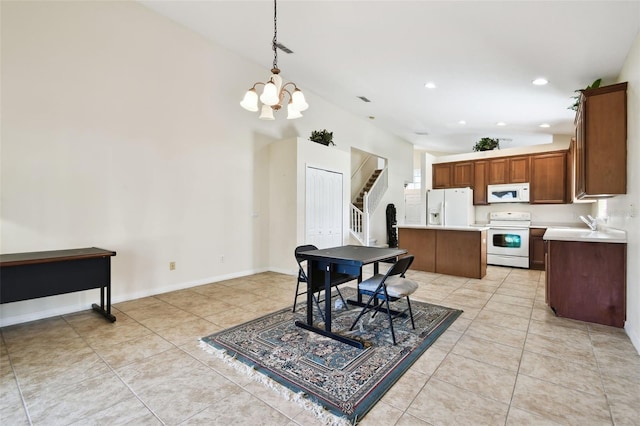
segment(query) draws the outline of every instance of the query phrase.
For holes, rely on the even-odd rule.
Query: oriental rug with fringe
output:
[[[294,324],[295,319],[305,321],[306,313],[304,305],[300,306],[294,314],[289,307],[202,338],[201,343],[203,349],[215,354],[238,368],[255,375],[255,379],[281,391],[284,395],[301,403],[308,409],[312,410],[328,424],[356,424],[410,367],[458,317],[463,311],[411,300],[416,329],[412,329],[409,317],[394,319],[397,345],[393,346],[387,316],[382,312],[372,317],[366,314],[351,333],[347,331],[361,310],[357,307],[334,309],[332,317],[332,329],[364,343],[365,347],[360,349],[300,328]],[[346,297],[355,296],[353,289],[347,288],[342,291]]]

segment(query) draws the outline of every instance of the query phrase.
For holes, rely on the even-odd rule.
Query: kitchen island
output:
[[[470,226],[464,227],[422,226],[418,225],[397,225],[399,247],[406,250],[415,256],[411,269],[457,276],[480,279],[486,275],[487,257],[487,227]]]

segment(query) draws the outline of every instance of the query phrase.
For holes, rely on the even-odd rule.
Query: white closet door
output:
[[[326,248],[342,245],[342,202],[343,194],[342,190],[343,176],[339,173],[311,167],[306,167],[306,205],[305,236],[306,244],[313,244],[320,248]]]

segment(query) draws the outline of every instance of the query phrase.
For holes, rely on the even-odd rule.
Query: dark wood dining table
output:
[[[363,343],[332,331],[331,316],[332,311],[330,302],[331,286],[331,272],[341,273],[358,276],[358,282],[362,282],[362,267],[373,263],[374,273],[378,273],[379,261],[394,261],[400,256],[407,253],[405,249],[393,248],[384,248],[348,245],[337,247],[307,251],[299,254],[301,258],[307,261],[307,277],[314,277],[313,270],[319,270],[324,272],[325,309],[324,322],[324,328],[316,327],[313,322],[313,294],[311,290],[314,286],[312,282],[307,282],[307,309],[306,322],[297,320],[294,324],[305,329],[359,348],[363,348]]]

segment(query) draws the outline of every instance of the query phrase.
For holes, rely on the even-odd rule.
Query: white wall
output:
[[[269,233],[269,261],[270,269],[278,272],[292,274],[297,273],[298,268],[293,255],[296,246],[308,243],[305,239],[306,232],[306,167],[309,166],[343,174],[343,215],[342,219],[343,245],[348,241],[350,191],[349,184],[350,156],[348,152],[339,150],[332,146],[325,146],[300,138],[293,138],[276,142],[270,145],[270,174],[269,209],[271,219]]]
[[[248,85],[269,75],[269,69],[246,61],[165,18],[133,2],[72,2],[1,2],[2,53],[2,87],[0,251],[8,253],[96,246],[117,251],[112,264],[113,298],[115,302],[269,269],[269,223],[280,219],[269,217],[269,144],[277,140],[299,136],[306,139],[312,130],[326,128],[334,131],[336,147],[349,153],[351,146],[389,158],[390,188],[382,202],[401,205],[403,182],[411,177],[412,145],[374,127],[366,117],[355,117],[305,90],[310,107],[301,120],[263,122],[237,105]],[[86,308],[97,299],[97,290],[55,297],[0,305],[0,326]],[[385,235],[384,208],[375,217],[374,232]],[[169,271],[168,262],[176,261],[176,271]]]
[[[627,318],[625,328],[636,348],[640,353],[640,265],[638,261],[640,254],[640,119],[640,33],[636,39],[627,57],[618,80],[621,82],[628,81],[627,103],[627,194],[614,197],[606,201],[609,218],[608,226],[626,230],[628,242],[627,247]]]

